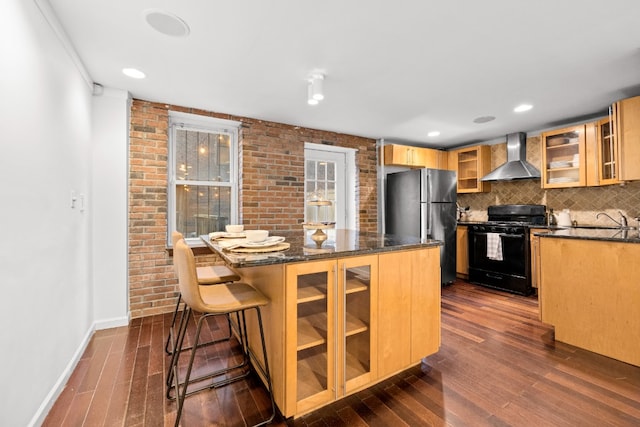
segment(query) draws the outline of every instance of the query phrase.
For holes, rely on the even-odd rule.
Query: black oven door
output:
[[[497,233],[501,241],[502,251],[502,260],[498,260],[490,259],[487,255],[487,248],[488,232],[484,231],[472,231],[469,235],[471,241],[469,247],[471,252],[469,255],[469,263],[471,267],[513,275],[522,276],[526,276],[526,265],[525,267],[527,237],[525,233],[519,234],[513,234]]]
[[[530,295],[533,291],[530,280],[529,236],[525,229],[515,233],[511,232],[507,233],[496,230],[490,231],[472,227],[469,232],[469,280],[473,283],[484,285],[507,291],[525,295]],[[490,232],[496,233],[501,241],[502,251],[502,260],[491,259],[488,255],[487,241]]]

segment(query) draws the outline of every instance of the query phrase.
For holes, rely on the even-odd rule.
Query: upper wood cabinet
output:
[[[587,182],[586,173],[586,125],[579,125],[541,133],[542,159],[542,188],[560,188],[586,186]]]
[[[640,180],[640,96],[615,102],[610,108],[608,116],[600,120],[573,127],[542,133],[542,148],[546,166],[542,174],[547,176],[543,181],[543,188],[611,185],[633,180]]]
[[[416,147],[396,144],[384,145],[384,165],[405,166],[415,168],[424,168],[447,169],[447,152],[428,148]]]
[[[617,139],[619,166],[619,181],[640,180],[640,96],[622,100],[615,103],[612,107],[613,110],[612,115],[614,117]]]
[[[619,143],[616,132],[614,108],[610,108],[611,114],[606,118],[593,123],[593,137],[591,137],[590,124],[587,124],[587,186],[616,184],[620,182],[619,165]]]
[[[449,151],[448,162],[448,168],[457,172],[457,193],[472,193],[489,192],[491,188],[490,182],[479,181],[482,177],[490,172],[491,164],[491,146],[481,145]]]

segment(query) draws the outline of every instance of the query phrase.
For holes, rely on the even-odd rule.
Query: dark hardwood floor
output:
[[[553,329],[539,323],[536,297],[521,297],[479,287],[460,281],[442,290],[442,346],[438,353],[426,358],[428,369],[418,366],[317,411],[294,420],[286,420],[278,416],[272,425],[313,426],[550,426],[640,426],[640,368],[553,341]],[[47,417],[44,426],[171,426],[175,420],[176,403],[166,400],[164,382],[168,360],[163,351],[170,315],[161,315],[132,321],[130,326],[96,332],[65,388]],[[263,387],[253,376],[224,388],[203,392],[187,398],[182,423],[186,426],[241,426],[254,423],[269,410],[269,402]],[[206,347],[206,356],[199,362],[221,363],[220,354],[228,344]],[[222,336],[226,331],[226,322],[211,322],[207,335]]]

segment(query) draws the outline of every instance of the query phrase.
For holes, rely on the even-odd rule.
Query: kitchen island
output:
[[[541,320],[555,327],[555,339],[582,348],[635,365],[640,367],[640,263],[640,238],[637,230],[573,228],[535,233],[539,238],[538,269],[540,280],[538,292],[540,304]]]
[[[209,236],[201,236],[206,244],[239,273],[243,280],[253,285],[270,299],[270,304],[263,309],[267,347],[276,404],[284,417],[299,416],[367,387],[421,362],[422,358],[438,351],[440,344],[440,241],[359,232],[352,230],[327,230],[328,238],[319,249],[310,237],[311,231],[271,232],[284,238],[289,247],[284,251],[257,253],[239,253],[222,249],[218,241],[211,241]]]

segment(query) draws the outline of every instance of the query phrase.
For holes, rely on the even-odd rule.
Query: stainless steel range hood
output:
[[[488,174],[481,178],[481,181],[501,181],[540,178],[540,171],[526,160],[526,133],[520,132],[507,135],[507,162],[497,168]]]

